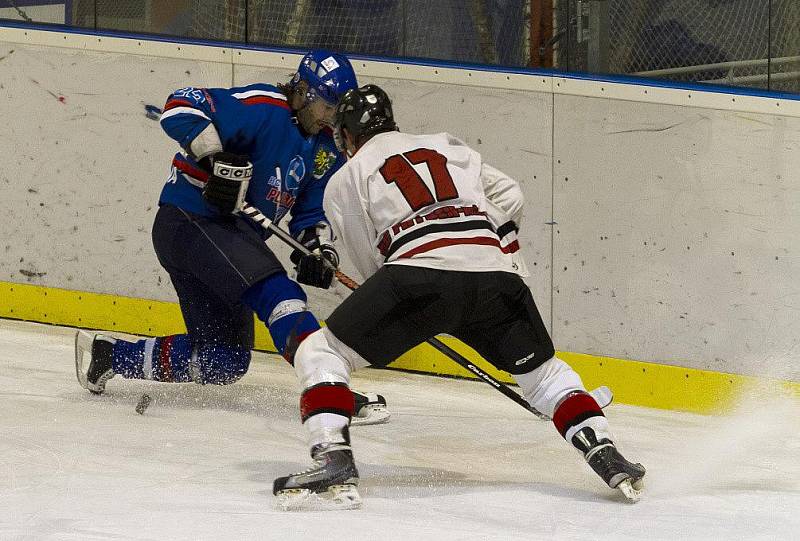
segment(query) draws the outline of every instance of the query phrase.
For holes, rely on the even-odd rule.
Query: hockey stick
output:
[[[541,419],[549,420],[549,417],[531,406],[524,398],[504,384],[483,371],[462,355],[445,344],[436,337],[432,337],[425,342],[430,345],[449,358],[521,406]],[[288,232],[277,226],[268,218],[256,208],[246,203],[240,212],[265,229],[271,232],[288,245],[306,255],[313,253],[308,248],[291,236]],[[611,401],[610,390],[606,387],[600,387],[589,392],[602,408],[608,405]],[[338,269],[334,269],[336,279],[347,288],[354,292],[360,285]]]

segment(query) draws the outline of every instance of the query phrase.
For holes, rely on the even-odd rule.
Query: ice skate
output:
[[[369,425],[387,423],[390,417],[390,412],[388,411],[385,398],[381,395],[372,393],[361,393],[356,391],[352,391],[355,401],[355,412],[351,421],[351,425]]]
[[[100,395],[104,392],[106,384],[115,374],[112,368],[113,346],[116,340],[110,337],[99,334],[91,334],[81,330],[76,333],[75,342],[75,363],[77,379],[82,386],[94,394]],[[88,362],[85,360],[88,355]]]
[[[274,482],[273,493],[277,498],[279,507],[284,510],[345,509],[354,509],[360,507],[362,501],[357,489],[358,475],[350,445],[346,443],[326,443],[312,449],[313,466],[306,470],[284,477],[277,478]]]
[[[609,487],[619,489],[629,501],[634,502],[639,500],[643,487],[643,478],[645,474],[645,468],[640,464],[631,463],[622,456],[611,441],[605,437],[598,441],[594,430],[590,427],[585,427],[577,432],[572,439],[573,445],[584,454],[586,461],[599,476],[607,483]]]

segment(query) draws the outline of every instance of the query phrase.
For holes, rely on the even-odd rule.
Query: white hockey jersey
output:
[[[504,271],[525,274],[524,264],[518,256],[519,244],[509,221],[520,222],[523,203],[522,193],[517,182],[482,162],[481,155],[450,134],[419,135],[389,132],[374,136],[332,177],[326,188],[324,199],[325,214],[360,274],[366,279],[385,264],[400,264],[447,270],[472,271]]]

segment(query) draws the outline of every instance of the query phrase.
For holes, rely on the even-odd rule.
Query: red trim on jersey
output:
[[[174,108],[183,106],[187,107],[196,108],[193,103],[186,100],[178,99],[174,98],[169,100],[168,100],[164,107],[164,112]]]
[[[304,391],[301,397],[300,406],[301,417],[304,422],[309,417],[319,413],[335,413],[352,418],[355,408],[355,401],[352,393],[348,387],[342,383],[325,383],[310,388]]]
[[[243,99],[241,99],[240,102],[246,105],[267,104],[278,106],[283,108],[287,110],[291,110],[289,104],[284,100],[267,96],[254,96]]]
[[[409,258],[422,253],[435,249],[448,246],[469,244],[494,246],[500,248],[500,243],[496,238],[486,237],[474,237],[470,238],[446,238],[434,240],[421,245],[398,256],[396,259]]]
[[[206,99],[210,109],[212,113],[216,113],[216,109],[213,98],[211,96],[207,89],[201,89]]]
[[[159,362],[161,370],[161,377],[160,381],[169,382],[173,381],[172,369],[170,359],[170,351],[171,345],[175,337],[174,335],[162,338],[160,345],[159,358]]]
[[[194,166],[188,162],[178,159],[176,156],[173,160],[173,166],[179,171],[193,177],[202,182],[207,182],[209,176],[210,176],[208,172],[204,170]]]
[[[517,240],[515,240],[509,244],[505,247],[501,247],[501,249],[505,254],[513,253],[517,252],[520,248],[519,244]]]
[[[597,416],[604,416],[602,410],[592,396],[584,392],[579,392],[570,396],[559,405],[558,409],[554,412],[553,423],[561,435],[564,436],[569,428],[590,417]]]

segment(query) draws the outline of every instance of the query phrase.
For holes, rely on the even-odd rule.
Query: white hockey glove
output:
[[[220,152],[210,156],[211,166],[211,173],[203,190],[203,198],[223,214],[229,214],[237,212],[243,207],[245,198],[253,172],[253,166],[247,157],[225,152]]]
[[[296,249],[290,256],[291,261],[295,264],[297,273],[297,282],[325,289],[329,288],[332,282],[335,270],[339,264],[339,257],[333,243],[335,239],[329,224],[323,222],[319,223],[302,231],[298,239],[312,253],[306,255]]]

